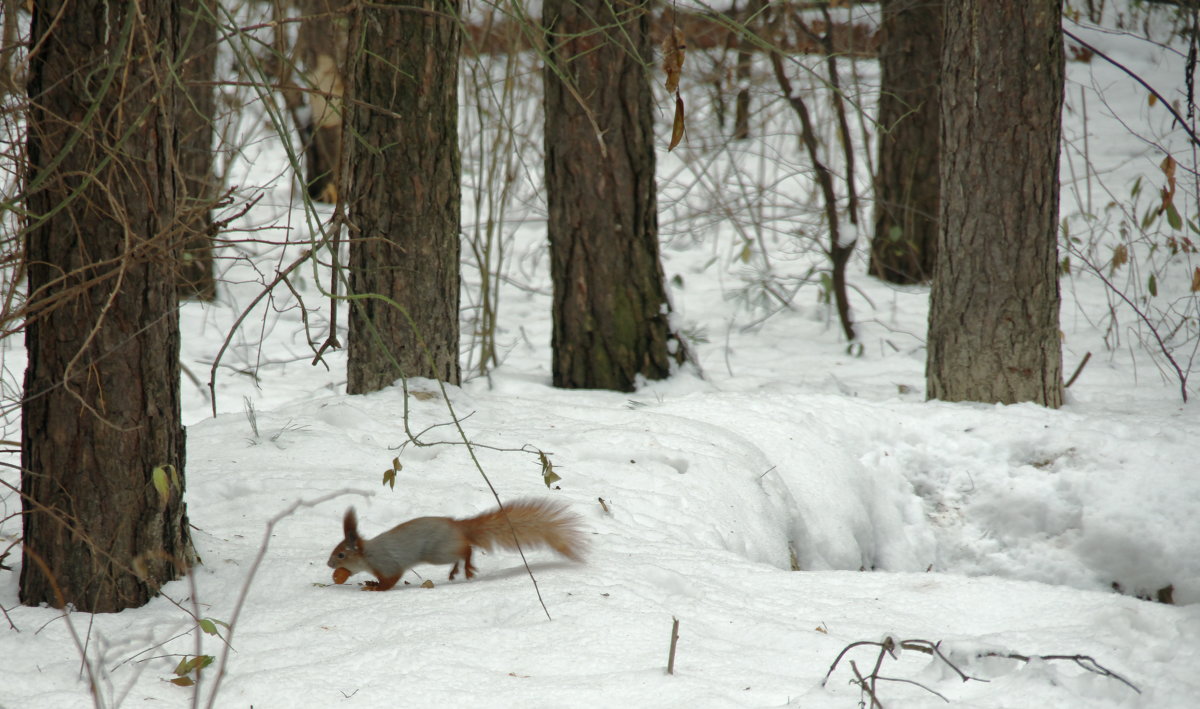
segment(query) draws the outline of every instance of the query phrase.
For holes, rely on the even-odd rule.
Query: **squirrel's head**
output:
[[[362,556],[362,542],[357,532],[357,523],[355,511],[352,506],[345,513],[343,524],[344,539],[335,547],[326,564],[331,568],[345,568],[355,571]]]

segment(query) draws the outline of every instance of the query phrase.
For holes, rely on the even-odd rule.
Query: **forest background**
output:
[[[99,515],[133,518],[118,491],[133,488],[152,516],[203,561],[187,579],[158,583],[185,554],[151,572],[64,534],[80,565],[108,564],[95,578],[128,575],[154,597],[144,609],[105,616],[27,607],[21,495],[29,435],[62,433],[61,417],[29,432],[26,326],[39,318],[29,286],[29,236],[68,209],[30,210],[26,101],[7,94],[5,437],[10,443],[4,522],[5,657],[15,658],[0,701],[15,706],[117,704],[132,697],[324,706],[337,697],[409,695],[427,703],[670,704],[851,704],[857,700],[943,703],[933,690],[966,705],[1181,706],[1193,695],[1197,615],[1195,420],[1186,403],[1198,337],[1194,141],[1190,95],[1196,13],[1173,6],[1068,2],[1061,17],[1066,64],[1054,279],[1061,284],[1062,408],[927,402],[929,285],[896,285],[872,276],[873,190],[879,170],[879,4],[787,5],[791,31],[774,36],[724,8],[695,7],[704,21],[652,15],[654,52],[637,55],[635,74],[648,80],[659,270],[669,308],[659,313],[666,379],[636,374],[621,392],[573,391],[558,380],[555,279],[547,244],[546,58],[515,6],[466,8],[456,86],[460,189],[453,296],[453,346],[436,379],[410,378],[373,394],[348,395],[354,293],[354,230],[345,189],[319,182],[321,104],[345,90],[300,56],[301,33],[354,27],[353,12],[254,4],[186,6],[216,31],[213,81],[185,77],[188,60],[142,85],[211,89],[211,182],[188,188],[191,172],[179,162],[173,214],[125,211],[100,284],[146,272],[192,299],[156,311],[177,313],[177,342],[158,332],[143,349],[148,362],[176,361],[176,462],[139,466],[107,456],[142,482],[93,486]],[[542,605],[511,557],[489,558],[480,583],[443,585],[429,598],[414,587],[381,597],[328,587],[322,558],[336,540],[345,489],[375,488],[376,500],[360,513],[376,531],[418,514],[469,515],[494,505],[484,471],[503,497],[550,493],[570,500],[596,532],[587,566],[532,565],[547,592]],[[19,38],[30,17],[11,3],[5,14],[7,67],[23,67]],[[872,641],[854,669],[840,663],[830,685],[820,680],[843,646]],[[672,30],[688,43],[676,94],[668,91]],[[678,676],[664,678],[672,616],[682,619]],[[917,685],[882,684],[883,652],[909,641],[893,672]],[[92,363],[88,327],[63,363]],[[146,223],[150,256],[130,246],[130,225]],[[118,170],[95,203],[108,212],[123,178]],[[296,680],[314,665],[332,670],[334,683]],[[63,470],[79,469],[79,448],[60,444]],[[59,375],[76,417],[91,406]],[[94,415],[98,429],[131,430],[112,416]],[[126,290],[96,288],[97,309]],[[593,167],[611,158],[568,145]],[[576,188],[603,194],[593,171]],[[135,194],[148,174],[123,170]],[[164,268],[167,242],[186,255]],[[103,385],[104,407],[126,388]],[[339,154],[341,176],[359,159]],[[73,174],[102,176],[96,163]]]

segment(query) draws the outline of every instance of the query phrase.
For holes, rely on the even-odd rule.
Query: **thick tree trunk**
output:
[[[115,611],[142,604],[190,564],[193,557],[183,496],[184,434],[180,414],[176,268],[185,231],[175,216],[182,178],[176,171],[176,112],[181,96],[168,68],[177,58],[177,12],[174,0],[144,0],[137,5],[75,0],[65,12],[61,1],[38,0],[33,13],[32,43],[39,48],[30,59],[27,205],[31,218],[27,237],[30,316],[25,330],[28,357],[22,414],[22,487],[24,507],[24,554],[19,595],[24,604],[72,605],[83,611]],[[163,468],[168,486],[161,493],[154,485],[154,468]]]
[[[873,238],[871,243],[869,273],[884,280],[901,284],[921,283],[932,277],[936,250],[940,195],[939,155],[940,135],[939,83],[944,0],[886,0],[882,3],[881,92],[878,107],[879,152]]]
[[[206,301],[214,300],[216,294],[212,243],[213,233],[211,211],[217,198],[217,186],[213,171],[213,124],[215,108],[215,94],[211,83],[214,79],[217,51],[213,0],[183,0],[179,3],[180,13],[181,50],[186,58],[180,73],[186,89],[186,99],[178,116],[179,165],[185,179],[186,194],[180,197],[179,216],[187,231],[179,282],[179,296]]]
[[[403,376],[430,377],[454,384],[459,382],[458,342],[460,191],[460,167],[457,134],[457,69],[460,41],[457,1],[430,0],[412,3],[377,4],[360,9],[349,46],[346,122],[343,163],[351,230],[350,269],[351,301],[349,335],[348,392],[354,394],[379,390]]]
[[[553,288],[553,383],[559,387],[632,391],[639,377],[659,379],[669,376],[673,364],[684,360],[684,345],[670,329],[670,310],[659,256],[651,95],[644,66],[653,59],[646,6],[615,0],[550,0],[542,6],[548,49],[545,73],[545,172]]]
[[[946,15],[942,94],[942,211],[929,320],[927,386],[929,398],[1008,403],[1030,401],[1051,407],[1060,407],[1063,398],[1057,267],[1058,163],[1064,71],[1060,0],[1024,0],[1020,2],[968,1]]]

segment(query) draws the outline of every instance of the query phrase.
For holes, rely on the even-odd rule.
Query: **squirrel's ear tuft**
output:
[[[354,508],[350,506],[345,513],[343,526],[344,532],[345,539],[352,539],[357,537],[357,523],[356,514]]]

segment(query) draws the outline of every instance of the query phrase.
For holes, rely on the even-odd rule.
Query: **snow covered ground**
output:
[[[891,707],[1193,707],[1200,698],[1200,422],[1144,327],[1097,279],[1077,267],[1063,281],[1064,368],[1093,353],[1062,409],[924,402],[926,290],[891,288],[852,272],[862,349],[849,354],[815,285],[803,285],[785,308],[754,284],[799,284],[815,258],[795,235],[811,218],[786,202],[807,180],[785,109],[775,106],[763,141],[711,155],[701,109],[677,153],[660,155],[665,267],[680,325],[693,334],[699,366],[630,394],[554,390],[549,384],[549,278],[536,205],[513,222],[500,309],[503,366],[456,389],[421,380],[366,396],[344,396],[344,353],[334,352],[315,368],[296,300],[284,290],[252,313],[218,366],[215,418],[205,382],[231,324],[273,274],[297,256],[308,233],[287,181],[275,180],[245,226],[274,225],[298,245],[244,247],[248,258],[229,259],[219,303],[184,305],[185,414],[188,425],[187,502],[201,566],[144,608],[95,617],[17,604],[18,552],[0,577],[0,602],[12,627],[0,627],[0,708],[92,706],[81,655],[97,676],[103,705],[179,706],[211,696],[219,672],[206,669],[198,690],[168,683],[182,657],[204,653],[224,659],[216,706],[746,707],[855,707],[863,697],[850,680],[875,668],[878,647],[855,647],[822,682],[843,647],[858,641],[937,641],[946,661],[909,649],[883,663],[877,695]],[[487,486],[453,425],[450,403],[482,467],[502,497],[545,496],[568,503],[590,532],[586,564],[534,552],[529,558],[545,610],[516,554],[477,554],[474,580],[446,582],[444,567],[420,566],[393,592],[372,595],[332,583],[324,560],[341,537],[341,515],[353,503],[366,535],[419,515],[469,516],[495,507]],[[1152,198],[1163,180],[1157,143],[1185,156],[1185,140],[1127,77],[1095,60],[1069,64],[1061,210],[1088,253],[1108,258],[1139,175]],[[1128,38],[1091,31],[1089,38],[1175,97],[1184,72],[1181,55]],[[1187,282],[1194,255],[1153,253],[1161,301],[1197,310]],[[266,141],[248,148],[232,182],[262,185],[283,172],[279,150]],[[748,183],[777,185],[762,202],[721,217],[719,200]],[[328,321],[310,270],[296,280],[318,342]],[[0,544],[19,537],[18,499],[0,494]],[[19,341],[0,341],[10,397],[24,367]],[[749,260],[738,220],[766,214]],[[1085,655],[1138,688],[1070,661],[1039,657]],[[214,620],[231,645],[197,631],[190,613]],[[674,676],[665,674],[673,618],[680,622]],[[560,480],[545,487],[538,451],[546,451]],[[1194,316],[1175,355],[1186,363],[1196,328]],[[331,497],[281,518],[264,540],[269,520],[297,504]],[[1171,586],[1176,606],[1139,600]],[[379,482],[396,457],[402,465],[393,490]],[[1130,245],[1137,255],[1167,230]],[[3,438],[19,437],[11,414]],[[1133,293],[1146,278],[1120,282]],[[856,67],[870,84],[870,61]]]

